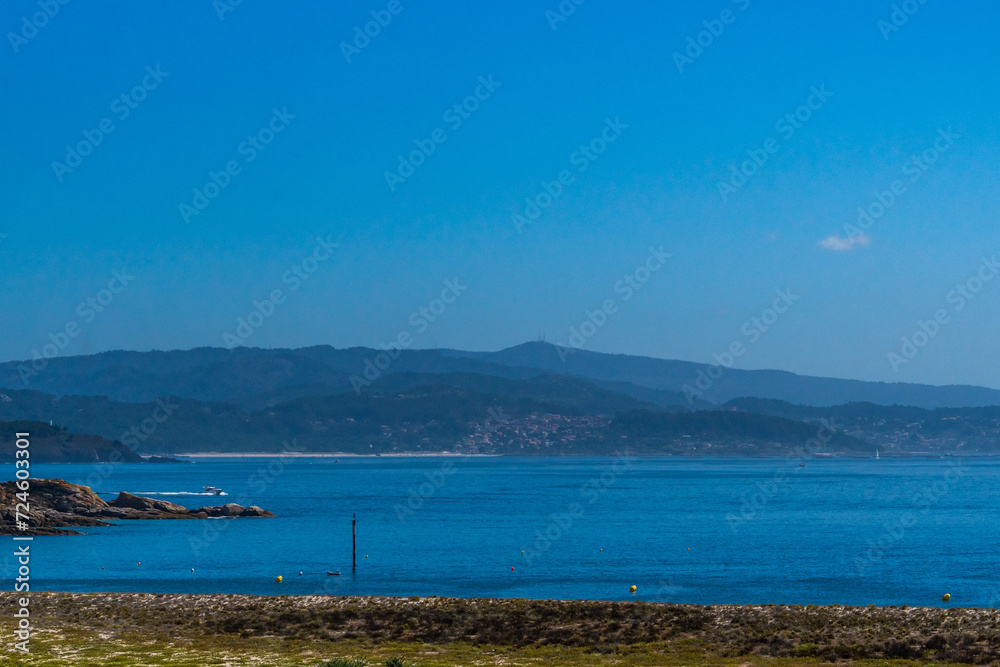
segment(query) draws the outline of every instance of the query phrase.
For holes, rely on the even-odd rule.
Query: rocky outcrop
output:
[[[203,507],[192,510],[176,504],[123,492],[114,500],[109,503],[94,494],[90,488],[69,483],[59,479],[30,479],[28,519],[24,521],[26,528],[22,531],[16,524],[16,506],[20,501],[16,496],[15,482],[0,483],[0,535],[39,535],[80,534],[69,528],[85,526],[108,526],[110,520],[201,519],[212,517],[271,517],[275,515],[256,506],[244,507],[234,503],[213,507]]]

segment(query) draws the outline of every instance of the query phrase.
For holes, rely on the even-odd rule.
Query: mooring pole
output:
[[[356,513],[352,517],[352,570],[356,570],[356,539],[357,535],[356,530]]]

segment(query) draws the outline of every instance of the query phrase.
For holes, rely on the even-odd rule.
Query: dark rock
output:
[[[154,456],[150,456],[144,459],[145,462],[150,463],[189,463],[191,462],[171,457]]]
[[[182,506],[164,501],[143,497],[136,496],[126,492],[121,492],[117,498],[108,504],[113,507],[124,508],[129,508],[139,510],[154,510],[166,512],[182,513],[186,513],[190,510]]]
[[[244,517],[274,517],[275,515],[255,505],[247,506],[240,515]]]
[[[215,518],[224,517],[231,517],[240,516],[245,508],[235,503],[228,503],[222,506],[203,507],[192,511],[197,512],[204,512],[207,516]]]

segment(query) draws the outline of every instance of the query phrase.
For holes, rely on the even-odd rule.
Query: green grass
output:
[[[672,667],[709,665],[723,667],[802,667],[829,664],[818,658],[720,657],[702,647],[685,643],[671,644],[661,643],[626,647],[608,652],[596,652],[584,648],[555,646],[524,648],[478,646],[461,643],[439,645],[421,644],[390,644],[381,646],[363,642],[304,642],[275,639],[236,640],[217,637],[185,641],[146,638],[139,635],[123,636],[110,641],[92,636],[65,636],[60,633],[43,632],[32,640],[32,652],[28,655],[9,653],[0,658],[0,664],[16,667],[58,666],[89,667],[217,667],[243,665],[258,667],[398,667],[479,667],[493,665],[509,667],[603,667]],[[849,663],[861,667],[913,667],[922,663],[903,660],[865,660]],[[935,663],[943,666],[957,663]]]
[[[509,667],[604,667],[672,667],[709,665],[723,667],[801,667],[831,664],[815,657],[776,658],[761,656],[721,657],[706,646],[691,640],[633,645],[597,651],[581,647],[551,646],[517,648],[459,643],[437,645],[422,643],[394,643],[379,644],[363,641],[312,642],[269,638],[244,639],[227,636],[215,636],[176,640],[164,637],[152,638],[134,632],[107,639],[88,633],[69,630],[40,632],[31,640],[31,654],[9,653],[0,658],[0,664],[16,667],[60,666],[89,667],[229,667],[239,665],[259,667],[399,667],[479,667],[493,665]],[[859,667],[895,667],[927,665],[917,661],[879,659],[841,662]],[[943,667],[960,663],[935,662]]]

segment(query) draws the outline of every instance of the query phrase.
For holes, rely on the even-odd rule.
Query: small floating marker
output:
[[[629,590],[630,590],[630,592],[634,594],[637,590],[637,586],[636,585],[632,585]]]
[[[279,576],[276,577],[275,581],[278,583],[282,582],[283,578],[283,577],[279,575]]]
[[[193,569],[195,568],[191,568],[191,573],[194,573],[195,570]]]
[[[602,549],[601,547],[600,552],[603,552],[603,548]]]
[[[516,569],[513,567],[511,567],[511,571],[513,571]]]
[[[141,566],[141,562],[137,562],[137,566]]]
[[[301,570],[298,574],[298,576],[303,576],[303,572]]]
[[[946,602],[950,601],[951,596],[947,593],[942,596],[942,601]]]

